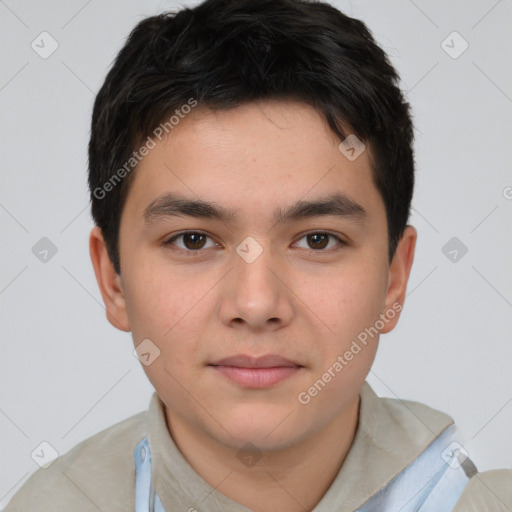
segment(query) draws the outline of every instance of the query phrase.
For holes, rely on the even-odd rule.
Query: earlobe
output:
[[[396,326],[405,300],[407,285],[414,258],[415,249],[417,237],[417,230],[412,226],[407,226],[395,252],[394,256],[389,269],[389,281],[386,295],[385,308],[383,312],[389,320],[381,331],[382,334],[389,332]]]
[[[120,330],[127,332],[131,331],[126,308],[126,304],[120,275],[116,272],[108,254],[105,242],[100,228],[96,226],[91,230],[89,244],[90,255],[98,285],[105,305],[107,319],[113,326]]]

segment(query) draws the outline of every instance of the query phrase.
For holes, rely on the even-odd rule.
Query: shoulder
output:
[[[472,477],[452,512],[481,512],[485,510],[491,510],[494,512],[509,512],[512,508],[512,469],[501,469],[479,473]]]
[[[133,454],[135,447],[144,434],[147,413],[143,412],[112,426],[80,443],[71,450],[57,459],[46,469],[40,469],[34,473],[10,501],[4,512],[42,512],[50,509],[54,512],[77,510],[84,512],[103,510],[128,510],[133,508],[133,493],[134,469]],[[111,508],[114,502],[118,508]]]
[[[443,433],[451,430],[456,434],[451,417],[444,413],[417,402],[378,397],[365,382],[361,392],[361,402],[362,412],[368,420],[369,427],[365,429],[368,436],[383,455],[381,459],[382,464],[389,466],[398,458],[404,469],[411,461],[411,456],[418,457],[429,447],[434,447],[441,456],[443,446],[435,447],[435,443],[443,438]],[[481,512],[485,511],[502,512],[512,511],[512,469],[506,469],[489,471],[475,474],[476,470],[473,465],[473,470],[466,473],[470,479],[459,498],[452,512]],[[442,458],[435,454],[435,458]]]
[[[397,452],[410,450],[412,455],[417,456],[447,428],[454,423],[449,415],[418,402],[393,398],[379,398],[366,382],[361,391],[361,416],[367,432],[377,446],[382,446],[384,450],[389,452],[390,448],[396,447]]]

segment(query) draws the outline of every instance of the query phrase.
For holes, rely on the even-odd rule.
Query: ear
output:
[[[381,329],[381,334],[389,332],[396,326],[405,300],[406,289],[413,261],[417,237],[417,232],[415,228],[411,226],[407,226],[395,252],[393,259],[390,265],[389,272],[388,286],[383,314],[393,311],[393,316],[391,319],[391,314],[385,315],[388,319],[383,329]]]
[[[120,275],[116,272],[108,254],[105,242],[100,228],[96,226],[92,230],[90,234],[89,247],[91,259],[98,284],[105,306],[107,319],[112,325],[118,329],[126,332],[130,332],[130,327]]]

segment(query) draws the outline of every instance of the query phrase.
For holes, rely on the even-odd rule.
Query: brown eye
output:
[[[325,234],[309,234],[311,235],[307,235],[307,242],[310,248],[315,249],[323,249],[328,245],[329,239],[329,235]]]
[[[301,237],[293,246],[303,249],[315,250],[319,252],[325,252],[331,249],[335,250],[337,245],[341,249],[342,246],[347,245],[337,236],[327,232],[312,232]]]
[[[207,237],[205,235],[198,233],[187,233],[182,235],[183,237],[183,242],[186,248],[192,250],[197,250],[203,248],[206,242]]]
[[[174,246],[184,251],[190,252],[194,251],[198,252],[203,249],[208,249],[219,245],[211,239],[211,237],[201,232],[189,231],[191,232],[183,232],[174,236],[165,242],[164,245]]]

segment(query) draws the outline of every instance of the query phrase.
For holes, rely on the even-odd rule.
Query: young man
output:
[[[137,353],[155,390],[149,410],[93,436],[32,477],[7,507],[7,511],[258,511],[454,511],[512,510],[511,471],[479,474],[457,439],[451,417],[421,404],[378,398],[365,381],[376,353],[379,335],[393,330],[401,313],[415,248],[416,230],[407,224],[413,188],[412,123],[395,72],[363,23],[347,17],[327,4],[293,0],[209,0],[194,8],[146,19],[134,29],[96,98],[92,124],[89,179],[95,227],[90,236],[91,257],[110,323],[132,334]]]

